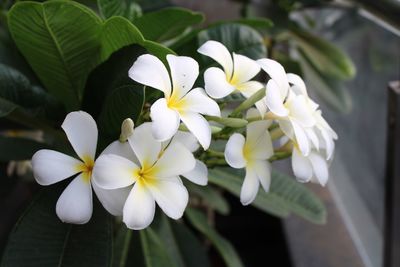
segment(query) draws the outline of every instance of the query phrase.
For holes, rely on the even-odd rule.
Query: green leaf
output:
[[[191,208],[187,208],[185,214],[186,216],[194,227],[208,238],[215,247],[222,257],[227,266],[228,267],[242,267],[244,266],[238,254],[230,242],[218,234],[219,233],[208,224],[207,219],[203,213],[197,210]]]
[[[248,26],[236,23],[228,23],[230,24],[225,24],[213,26],[207,29],[200,32],[198,36],[198,44],[199,46],[209,40],[213,40],[218,41],[224,44],[230,52],[232,52],[240,54],[245,55],[253,59],[258,59],[263,58],[267,56],[267,51],[262,37],[257,31],[252,28]],[[203,57],[205,61],[207,57]]]
[[[185,185],[192,195],[193,194],[199,196],[204,203],[221,214],[225,215],[229,214],[230,210],[229,204],[220,192],[210,186],[201,186],[191,183],[185,183]]]
[[[285,174],[274,171],[273,170],[271,182],[270,191],[267,193],[260,189],[256,198],[252,205],[264,211],[280,217],[285,217],[291,212],[292,212],[314,223],[321,224],[325,223],[326,219],[326,210],[324,204],[310,191],[302,184],[298,183],[295,179]],[[244,173],[240,171],[223,168],[212,170],[209,171],[209,181],[227,190],[236,196],[240,196],[240,192],[243,180]]]
[[[154,41],[160,42],[168,40],[176,37],[184,32],[188,28],[194,25],[201,23],[204,19],[202,14],[197,12],[182,8],[173,7],[159,10],[154,12],[148,13],[140,17],[135,19],[133,23],[141,31],[145,38]]]
[[[30,139],[14,137],[10,137],[0,136],[0,151],[3,151],[7,153],[0,153],[0,161],[7,162],[11,160],[30,160],[35,152],[41,149],[48,148],[46,144],[35,141]]]
[[[351,111],[352,107],[352,99],[348,89],[344,86],[343,82],[327,77],[317,70],[315,67],[304,53],[300,53],[300,62],[302,69],[310,88],[331,108],[336,111],[342,113],[347,113]]]
[[[143,249],[144,256],[146,265],[146,267],[155,267],[178,266],[173,263],[172,259],[169,257],[167,249],[164,245],[162,239],[156,233],[152,228],[147,228],[140,231],[141,244]]]
[[[56,266],[69,267],[101,267],[111,266],[112,250],[112,223],[111,218],[98,204],[94,205],[94,212],[90,222],[84,225],[74,225],[62,223],[57,217],[55,211],[56,202],[61,193],[63,188],[59,186],[52,186],[43,190],[31,204],[17,223],[10,235],[8,243],[5,249],[2,261],[0,267],[52,267]]]
[[[30,81],[21,73],[15,69],[11,67],[6,65],[0,64],[0,97],[25,108],[35,108],[40,106],[44,106],[48,104],[52,101],[47,93],[40,88],[35,86],[31,85]]]
[[[132,20],[138,17],[139,16],[141,16],[142,12],[140,7],[135,1],[131,0],[97,0],[98,7],[101,14],[104,18],[108,18],[114,16],[121,16],[126,18],[130,20]]]
[[[124,119],[129,118],[136,122],[141,112],[144,103],[144,99],[145,95],[143,86],[133,85],[124,85],[116,88],[111,92],[109,94],[103,106],[103,108],[98,119],[99,126],[101,131],[103,131],[106,135],[114,137],[118,136],[120,133],[121,125]]]
[[[356,74],[356,70],[354,65],[350,58],[341,50],[329,42],[308,32],[298,29],[294,29],[292,32],[293,39],[297,44],[300,50],[307,56],[318,71],[328,77],[335,79],[345,80],[353,78]]]
[[[0,97],[0,117],[3,117],[8,115],[15,110],[18,106],[11,102],[7,100]]]
[[[273,27],[273,22],[270,20],[266,18],[260,17],[245,17],[247,18],[242,18],[230,21],[220,21],[213,24],[211,26],[221,25],[224,24],[235,23],[239,24],[246,25],[260,31],[265,30],[267,30]]]
[[[101,21],[94,12],[82,5],[71,1],[52,1],[44,3],[22,2],[15,4],[9,12],[8,17],[9,29],[14,40],[18,47],[48,91],[58,99],[63,101],[68,109],[71,110],[79,108],[83,95],[83,91],[86,79],[90,71],[97,63],[97,55],[99,47],[99,36],[101,29]]]
[[[209,182],[219,186],[236,196],[240,197],[240,193],[242,184],[243,183],[244,173],[237,170],[233,173],[230,169],[215,169],[209,170]],[[259,190],[259,192],[256,198],[252,204],[254,206],[265,212],[269,213],[275,216],[283,218],[289,215],[289,209],[285,201],[269,193],[265,193],[263,190]],[[238,174],[243,174],[243,176],[238,176]]]

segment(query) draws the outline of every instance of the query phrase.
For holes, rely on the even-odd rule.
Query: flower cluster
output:
[[[209,120],[221,117],[221,110],[215,99],[221,99],[233,93],[239,93],[247,99],[259,92],[265,92],[252,103],[257,107],[247,110],[244,127],[226,127],[223,131],[215,133],[215,139],[228,139],[222,158],[232,168],[246,168],[240,199],[243,205],[248,205],[255,199],[260,185],[268,193],[271,179],[271,161],[280,153],[291,154],[293,171],[298,180],[302,182],[312,181],[325,185],[328,179],[328,165],[333,156],[336,134],[323,118],[317,104],[308,96],[305,84],[298,75],[287,73],[279,63],[270,59],[253,60],[243,55],[231,54],[223,44],[215,41],[207,41],[197,51],[215,61],[223,68],[211,67],[204,71],[204,89],[199,87],[193,88],[199,75],[199,64],[191,57],[167,55],[168,68],[155,56],[146,54],[139,57],[129,71],[129,77],[139,83],[160,90],[164,95],[152,104],[149,112],[151,120],[136,127],[130,119],[124,120],[120,139],[112,143],[96,158],[98,132],[96,122],[88,113],[81,111],[72,112],[67,115],[62,127],[79,159],[51,150],[40,150],[32,158],[34,177],[40,185],[48,185],[75,176],[60,197],[56,205],[56,213],[61,220],[68,223],[83,224],[90,220],[93,208],[92,189],[106,210],[116,216],[122,216],[125,224],[132,229],[142,229],[150,225],[154,217],[156,204],[171,218],[180,219],[189,201],[188,191],[182,182],[181,177],[199,185],[207,185],[208,167],[207,162],[196,159],[194,155],[204,155],[210,146],[213,135]],[[253,80],[262,70],[270,77],[266,84]]]

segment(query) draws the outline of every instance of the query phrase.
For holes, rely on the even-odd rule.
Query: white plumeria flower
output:
[[[164,98],[158,99],[152,106],[150,115],[153,122],[153,134],[156,139],[160,141],[165,141],[171,138],[177,131],[181,120],[199,141],[204,149],[208,149],[211,141],[211,129],[209,124],[205,118],[199,114],[215,116],[220,116],[220,109],[216,102],[207,96],[203,88],[192,88],[199,74],[199,67],[197,62],[190,57],[167,55],[167,59],[171,73],[171,79],[165,66],[157,57],[147,54],[139,57],[129,71],[129,77],[140,83],[154,88],[160,90],[164,93]]]
[[[273,154],[273,148],[271,138],[268,131],[269,122],[265,121],[258,121],[247,124],[246,138],[242,135],[237,133],[233,134],[229,139],[226,145],[225,152],[225,159],[230,166],[234,168],[246,168],[246,175],[241,189],[240,200],[243,205],[248,205],[256,198],[260,183],[266,192],[269,191],[271,176],[271,167],[268,160]]]
[[[297,178],[298,181],[303,182],[310,182],[318,183],[323,186],[325,186],[327,182],[329,177],[328,166],[327,160],[316,151],[312,150],[308,156],[305,156],[294,146],[292,154],[292,166],[294,174]]]
[[[109,190],[127,187],[133,185],[124,205],[123,210],[123,220],[128,228],[137,230],[146,228],[153,221],[155,210],[155,202],[170,217],[174,219],[178,219],[182,216],[188,202],[188,193],[179,176],[192,170],[195,166],[196,162],[191,152],[184,146],[178,142],[171,143],[167,148],[163,149],[162,143],[153,138],[151,133],[152,127],[151,123],[146,123],[135,129],[132,136],[128,139],[132,149],[138,159],[137,163],[126,158],[116,155],[108,154],[100,156],[97,161],[94,170],[94,178],[97,185],[104,189]]]
[[[66,134],[74,150],[80,159],[76,159],[68,155],[56,151],[44,149],[39,151],[34,154],[32,160],[33,173],[37,182],[42,185],[50,185],[56,183],[79,173],[66,188],[61,195],[56,204],[56,212],[59,218],[64,222],[79,224],[87,223],[91,217],[93,208],[92,199],[91,179],[95,158],[98,134],[96,123],[88,113],[81,111],[68,113],[63,123],[62,127]]]
[[[190,171],[181,175],[192,182],[203,186],[207,185],[208,181],[208,170],[206,165],[201,161],[196,159],[196,164],[194,168]],[[163,142],[163,147],[165,148],[169,145],[174,144],[172,143],[178,142],[185,146],[189,151],[193,153],[199,149],[199,145],[194,135],[188,132],[178,131],[171,140],[167,142]]]
[[[257,62],[243,55],[233,53],[233,56],[222,43],[211,40],[203,44],[198,50],[198,52],[213,59],[223,67],[223,70],[219,68],[215,67],[208,68],[204,73],[205,89],[210,96],[216,99],[223,98],[236,91],[240,92],[244,97],[248,98],[261,89],[264,86],[259,82],[251,80],[259,73],[260,69]],[[255,104],[261,115],[264,115],[266,111],[265,103],[265,99],[262,99]]]
[[[316,121],[315,128],[318,129],[314,132],[316,132],[319,139],[319,144],[322,144],[317,149],[321,148],[325,149],[326,153],[326,160],[331,160],[334,152],[335,146],[335,145],[334,141],[338,139],[338,135],[336,133],[330,126],[322,116],[322,111],[318,110],[314,113],[314,117]]]

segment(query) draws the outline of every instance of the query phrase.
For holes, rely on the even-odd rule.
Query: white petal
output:
[[[146,54],[137,58],[137,59],[129,71],[129,77],[137,82],[154,88],[160,90],[164,93],[166,97],[169,97],[171,93],[171,83],[169,75],[167,70],[163,63],[156,57],[150,54]]]
[[[273,155],[273,150],[272,141],[270,135],[268,131],[268,127],[269,123],[266,121],[256,121],[248,124],[246,131],[246,141],[245,148],[249,154],[248,156],[252,159],[256,159],[265,160]]]
[[[282,65],[276,61],[269,59],[259,59],[261,60],[257,60],[257,62],[260,66],[271,78],[277,85],[280,89],[283,96],[286,96],[287,92],[289,88],[289,85],[285,70],[284,69]]]
[[[106,155],[102,155],[96,160],[95,165],[93,171],[93,178],[98,186],[104,189],[114,189],[126,187],[133,184],[137,178],[134,175],[135,171],[140,168],[129,160],[120,156],[111,154]]]
[[[130,145],[129,142],[126,142],[114,141],[104,149],[101,155],[112,154],[120,156],[128,159],[133,162],[137,165],[139,165],[139,162]]]
[[[326,159],[329,160],[332,158],[334,151],[335,145],[333,139],[333,137],[326,132],[328,131],[322,130],[320,132],[323,138],[325,146],[326,154]]]
[[[218,105],[214,100],[207,96],[206,92],[201,88],[196,88],[192,90],[183,98],[184,100],[185,106],[185,110],[212,116],[216,116],[220,117],[221,115],[220,109]]]
[[[319,140],[317,135],[314,130],[314,128],[306,128],[305,131],[306,134],[309,139],[315,148],[316,149],[318,150],[319,148]]]
[[[278,116],[283,117],[287,116],[289,113],[283,103],[284,101],[284,97],[282,97],[282,92],[281,94],[280,89],[275,82],[272,79],[268,81],[266,88],[266,103],[271,112]]]
[[[155,210],[155,201],[152,195],[148,189],[143,184],[139,182],[134,185],[127,199],[123,209],[123,221],[129,229],[139,230],[143,229],[150,225],[154,218]]]
[[[247,167],[246,170],[246,175],[241,189],[240,198],[242,205],[248,205],[253,202],[257,195],[260,183],[256,173],[254,169],[252,168]]]
[[[177,131],[179,127],[179,123],[180,121],[178,112],[168,107],[167,103],[165,98],[162,98],[155,101],[151,107],[151,111],[150,115],[152,120],[152,126],[154,138],[159,141],[165,141],[171,138]]]
[[[97,125],[92,116],[87,113],[83,111],[75,111],[77,112],[72,112],[67,115],[61,127],[62,127],[65,132],[67,136],[69,141],[77,154],[82,160],[89,158],[93,160],[95,158],[96,150],[98,135]]]
[[[32,158],[32,162],[33,174],[37,182],[41,185],[48,185],[53,184],[70,177],[80,171],[76,168],[81,165],[82,162],[74,158],[56,151],[44,149],[38,151],[34,154]]]
[[[293,140],[295,140],[295,138],[292,123],[291,124],[290,120],[278,120],[278,123],[280,128],[284,133],[287,137]]]
[[[327,163],[326,162],[322,156],[314,152],[313,152],[309,154],[309,159],[311,163],[313,171],[314,171],[314,175],[318,181],[322,186],[325,186],[328,180],[329,176]]]
[[[258,74],[260,70],[260,66],[257,63],[257,62],[245,56],[233,53],[234,70],[233,75],[231,81],[234,84],[240,84],[248,81]]]
[[[208,181],[208,170],[206,165],[202,162],[198,160],[196,160],[196,164],[194,169],[193,170],[186,173],[183,173],[182,176],[186,178],[192,182],[197,184],[200,185],[207,185]]]
[[[247,98],[249,98],[254,94],[259,91],[259,90],[264,88],[264,85],[256,81],[251,81],[240,84],[237,88],[241,93],[241,94]],[[264,96],[264,98],[256,102],[255,105],[259,111],[259,113],[263,118],[267,110],[266,99]]]
[[[157,159],[159,154],[161,150],[161,142],[154,139],[152,132],[152,123],[142,123],[139,127],[135,128],[134,132],[128,139],[129,143],[134,151],[142,166],[147,164],[154,164]]]
[[[293,91],[294,89],[297,94],[303,94],[301,95],[307,96],[307,93],[306,86],[303,80],[300,76],[297,75],[292,73],[288,73],[287,76],[288,82],[294,85]]]
[[[294,147],[292,154],[292,167],[294,174],[299,182],[309,182],[313,175],[313,171],[312,166],[308,158],[303,156],[300,151],[299,151],[295,148]]]
[[[92,197],[92,191],[90,181],[88,181],[82,176],[84,175],[79,175],[68,185],[61,195],[57,202],[56,207],[56,212],[61,221],[69,223],[78,224],[83,224],[89,221],[92,215],[93,206]]]
[[[167,177],[177,176],[190,171],[194,169],[196,162],[194,157],[192,153],[185,147],[181,144],[177,142],[170,144],[166,149],[160,158],[155,164],[154,167],[157,173],[156,176],[159,177],[164,177],[169,178]]]
[[[268,192],[270,187],[271,179],[271,166],[270,162],[263,160],[257,160],[253,162],[251,168],[253,169],[257,176],[265,192]]]
[[[188,202],[188,193],[186,189],[180,182],[165,180],[159,180],[156,184],[148,187],[157,203],[166,215],[174,219],[178,219],[181,218],[186,207]]]
[[[246,165],[246,159],[244,158],[243,151],[245,143],[245,138],[240,134],[236,133],[231,136],[226,144],[224,155],[225,155],[225,159],[230,166],[234,168],[244,168]]]
[[[291,119],[291,123],[293,128],[294,135],[296,140],[295,140],[300,150],[304,156],[307,156],[310,152],[310,144],[307,136],[303,128],[297,124],[298,123],[292,120]]]
[[[225,76],[230,78],[232,76],[233,68],[233,63],[231,55],[227,48],[221,43],[216,41],[210,40],[203,44],[197,51],[202,54],[206,56],[210,57],[216,61],[223,67],[226,74],[227,75]]]
[[[122,212],[127,198],[132,188],[131,186],[126,187],[117,189],[109,190],[103,189],[99,187],[96,183],[97,182],[92,182],[92,186],[99,200],[105,209],[110,213],[115,216],[122,216],[123,212]]]
[[[200,146],[195,136],[191,133],[190,132],[178,131],[174,136],[171,142],[171,144],[175,142],[178,142],[185,146],[190,152],[195,152],[199,147]],[[165,142],[165,146],[170,143]]]
[[[206,70],[204,74],[205,89],[208,95],[209,95],[213,98],[217,99],[222,98],[228,95],[234,91],[235,87],[228,82],[226,76],[226,74],[220,69],[215,67],[211,67]]]
[[[251,108],[247,110],[246,115],[246,119],[255,119],[260,117],[260,115],[259,111],[255,108]]]
[[[290,111],[290,117],[294,119],[302,125],[302,126],[307,127],[312,127],[315,123],[312,110],[309,109],[306,98],[303,96],[296,96],[287,101],[287,106]]]
[[[187,127],[191,133],[195,136],[205,151],[209,147],[211,140],[211,129],[209,124],[206,119],[199,114],[198,113],[190,112],[184,112],[180,113],[180,117],[182,121]]]
[[[171,75],[173,87],[173,91],[172,94],[179,99],[183,97],[190,89],[192,89],[195,82],[199,74],[199,66],[197,62],[192,58],[183,56],[167,55],[167,60],[171,71]]]

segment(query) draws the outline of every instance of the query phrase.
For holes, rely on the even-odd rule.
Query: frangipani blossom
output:
[[[129,143],[138,160],[138,162],[116,155],[108,154],[100,156],[97,161],[94,170],[94,178],[97,185],[103,189],[110,190],[132,186],[123,208],[123,221],[129,228],[137,230],[145,228],[151,223],[154,217],[155,209],[155,202],[170,218],[177,219],[182,216],[188,202],[188,193],[179,177],[179,175],[189,172],[195,167],[196,161],[192,154],[185,146],[178,142],[172,142],[164,150],[162,143],[153,138],[151,133],[152,127],[151,123],[145,123],[138,127],[129,138]]]
[[[316,150],[312,150],[308,156],[304,156],[295,146],[292,153],[292,166],[294,174],[297,178],[298,181],[303,182],[310,182],[318,183],[323,186],[325,186],[328,180],[329,176],[328,168],[328,164],[325,158],[320,155]]]
[[[167,55],[167,59],[171,73],[171,79],[165,66],[157,57],[147,54],[139,57],[129,71],[129,77],[134,80],[140,83],[154,88],[160,90],[164,93],[164,98],[158,99],[151,107],[151,118],[153,122],[153,134],[156,139],[160,141],[165,141],[170,139],[177,131],[181,120],[198,140],[204,149],[208,149],[211,141],[211,129],[207,121],[202,115],[220,116],[220,111],[219,107],[215,101],[208,97],[202,88],[192,88],[199,74],[199,67],[197,62],[190,57]]]
[[[246,175],[242,187],[240,197],[241,202],[244,206],[249,204],[256,198],[260,183],[267,193],[269,190],[271,175],[271,167],[268,160],[273,154],[273,148],[271,138],[268,131],[269,122],[265,121],[257,121],[247,124],[246,138],[242,135],[237,133],[233,134],[229,139],[226,145],[225,152],[225,159],[230,166],[234,168],[246,168]]]
[[[62,127],[66,134],[74,150],[80,159],[76,159],[68,155],[56,151],[44,149],[39,151],[34,154],[32,160],[33,173],[37,182],[42,185],[50,185],[56,183],[79,173],[66,188],[61,195],[56,204],[56,212],[59,218],[64,222],[79,224],[87,223],[91,217],[93,208],[91,183],[92,171],[95,160],[98,132],[96,124],[92,117],[88,113],[81,111],[68,113],[63,123]]]
[[[205,89],[208,95],[216,99],[223,98],[236,91],[240,92],[244,97],[248,98],[264,87],[260,82],[250,80],[253,78],[259,73],[260,69],[257,62],[243,55],[233,53],[233,56],[222,43],[211,40],[203,44],[197,51],[200,53],[213,59],[221,65],[223,69],[212,67],[207,69],[204,74]],[[265,100],[264,98],[256,103],[256,106],[262,115],[266,113]]]

